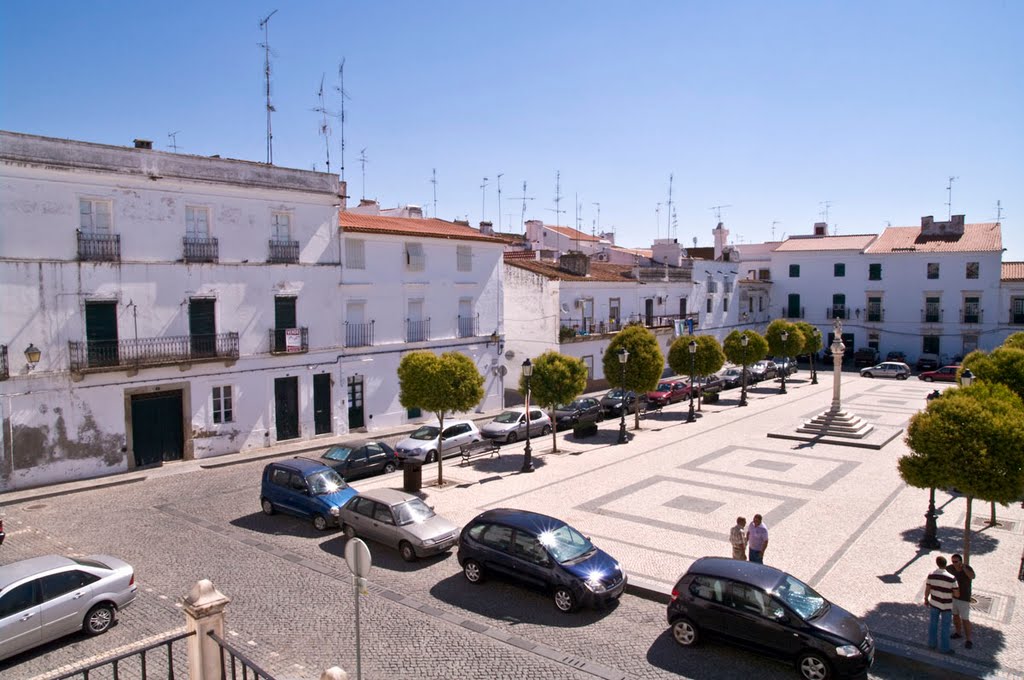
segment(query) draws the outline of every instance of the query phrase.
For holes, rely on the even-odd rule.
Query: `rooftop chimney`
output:
[[[559,259],[559,268],[569,273],[583,277],[588,276],[590,272],[590,259],[585,253],[577,251],[570,251],[561,255]]]
[[[488,235],[493,235],[493,223],[489,221],[481,221],[479,225],[479,229],[481,234]]]
[[[134,139],[134,148],[139,149],[152,150],[152,145],[154,143],[150,140],[140,139]]]
[[[714,243],[714,256],[715,260],[721,260],[724,249],[727,243],[727,239],[729,234],[729,230],[725,228],[723,223],[719,222],[713,231]]]
[[[921,219],[921,237],[927,237],[958,238],[964,234],[964,215],[952,215],[950,221],[935,221],[933,216],[923,216]]]
[[[813,229],[813,236],[828,236],[828,224],[825,222],[815,222]]]

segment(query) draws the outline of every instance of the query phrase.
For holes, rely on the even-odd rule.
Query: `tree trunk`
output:
[[[443,412],[437,414],[439,425],[439,429],[437,449],[438,477],[437,483],[439,488],[443,488],[443,469],[442,465],[443,457],[442,453],[443,449],[443,433],[444,429],[443,424]]]
[[[558,452],[557,441],[557,420],[555,416],[555,411],[552,407],[549,418],[551,422],[551,430],[553,445],[552,450],[553,454]]]
[[[989,522],[990,526],[996,526],[998,523],[996,513],[996,504],[993,500],[991,503],[991,514]]]
[[[639,430],[640,428],[639,398],[638,394],[634,404],[634,430]],[[626,408],[625,401],[623,408]]]
[[[969,496],[966,498],[967,504],[963,543],[963,552],[962,557],[964,564],[968,564],[970,555],[970,541],[971,531],[972,509],[973,498]]]

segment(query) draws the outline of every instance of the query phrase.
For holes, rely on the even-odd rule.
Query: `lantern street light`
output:
[[[695,422],[694,399],[695,378],[694,374],[695,362],[695,356],[697,349],[697,343],[692,339],[688,344],[691,362],[690,381],[689,398],[690,396],[689,410],[687,422]]]
[[[531,393],[530,384],[533,370],[532,361],[528,358],[522,363],[522,374],[526,380],[526,397],[525,401],[526,409],[526,442],[524,450],[524,460],[520,472],[525,473],[529,473],[534,471],[532,463],[532,449],[530,436],[531,426],[530,418],[531,400]]]
[[[24,353],[29,370],[33,370],[40,360],[41,358],[41,351],[35,347],[33,343],[30,344]]]
[[[960,380],[961,386],[965,387],[969,387],[973,382],[975,378],[971,370],[965,367],[961,373]]]
[[[818,384],[816,371],[815,358],[821,344],[821,335],[819,330],[815,327],[813,335],[815,340],[814,349],[810,356],[812,379],[810,384]]]
[[[747,349],[749,341],[749,336],[744,332],[741,337],[741,343],[743,350],[743,369],[741,378],[742,382],[742,388],[739,406],[743,407],[747,406]]]
[[[625,371],[629,353],[625,347],[622,347],[617,354],[621,370],[621,384],[620,388],[622,397],[621,406],[619,433],[617,444],[624,444],[628,442],[626,431],[625,415],[627,408],[627,399],[628,395],[625,386]]]
[[[786,388],[785,379],[788,372],[788,365],[789,357],[785,356],[786,352],[785,345],[782,350],[784,354],[783,359],[782,376],[780,394],[784,394],[787,392]],[[789,335],[787,331],[783,330],[780,335],[783,345],[787,342]]]

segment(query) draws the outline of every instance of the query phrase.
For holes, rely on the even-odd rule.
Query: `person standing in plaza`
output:
[[[747,533],[745,529],[746,521],[744,517],[738,517],[736,525],[730,530],[730,542],[732,546],[732,555],[733,559],[742,560],[746,560]]]
[[[749,561],[763,564],[763,556],[768,544],[768,532],[767,527],[763,524],[761,514],[755,514],[752,523],[747,533],[747,543],[749,550]]]
[[[959,594],[956,588],[956,579],[946,570],[947,564],[946,558],[940,555],[936,557],[937,569],[929,574],[926,580],[925,589],[925,603],[929,608],[930,615],[928,633],[928,646],[932,649],[938,648],[944,654],[954,654],[950,646],[950,635],[952,606],[953,598]]]
[[[973,648],[972,635],[972,625],[969,619],[972,587],[972,580],[976,577],[973,568],[963,563],[961,554],[953,554],[947,570],[956,580],[958,593],[952,600],[952,618],[955,631],[950,637],[954,639],[965,638],[965,648],[969,649]]]

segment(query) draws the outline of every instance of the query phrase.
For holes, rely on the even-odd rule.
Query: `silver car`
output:
[[[350,539],[357,537],[369,539],[397,549],[404,560],[408,561],[449,550],[457,543],[460,528],[437,514],[418,497],[394,489],[379,489],[362,492],[354,497],[341,508],[340,518],[345,536]]]
[[[526,409],[521,407],[505,410],[480,430],[483,437],[511,443],[526,437],[527,424]],[[530,436],[547,435],[551,432],[550,417],[538,408],[530,408]]]
[[[114,623],[116,611],[129,605],[135,600],[137,588],[132,567],[120,559],[105,555],[77,558],[49,555],[24,560],[0,566],[0,660],[80,630],[89,635],[101,635]]]
[[[481,434],[475,423],[470,420],[454,420],[446,422],[443,435],[440,439],[439,446],[439,428],[435,425],[422,425],[407,438],[395,445],[395,453],[403,462],[407,459],[415,459],[425,464],[436,460],[440,449],[442,457],[447,457],[460,454],[460,446],[481,440]]]
[[[860,371],[861,376],[869,378],[880,377],[889,377],[901,380],[907,379],[911,374],[911,369],[907,364],[900,362],[892,362],[886,361],[873,366],[864,368]]]

